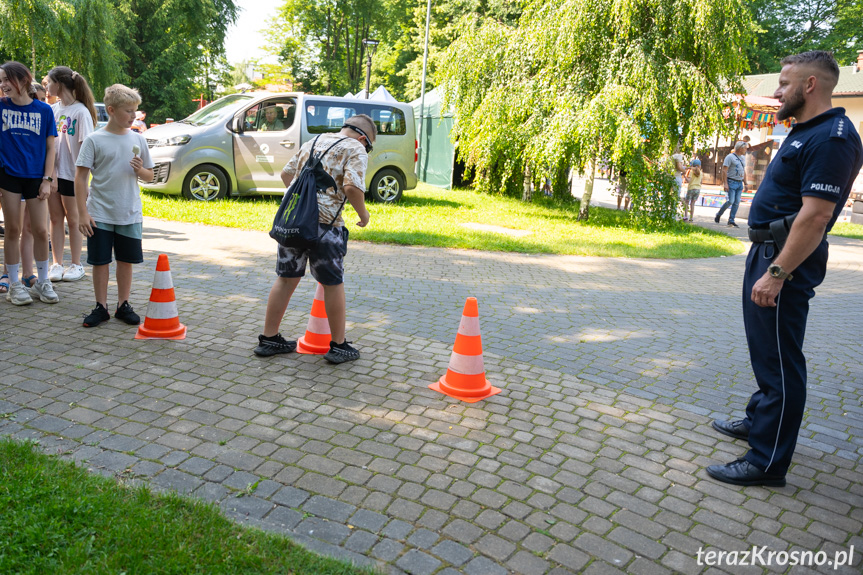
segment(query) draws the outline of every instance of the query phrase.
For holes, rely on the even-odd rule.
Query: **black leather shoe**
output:
[[[786,484],[785,476],[768,474],[762,471],[744,459],[739,459],[724,465],[711,465],[706,468],[708,475],[717,480],[726,483],[744,486],[757,486],[784,487]]]
[[[718,215],[714,217],[714,222],[718,224],[719,222],[720,224],[720,216]]]
[[[723,434],[737,439],[748,440],[749,435],[749,431],[746,427],[743,420],[725,421],[713,420],[712,427]]]

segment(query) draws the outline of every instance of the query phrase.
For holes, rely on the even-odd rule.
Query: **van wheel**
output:
[[[371,185],[370,190],[371,197],[375,202],[386,203],[394,203],[399,201],[405,188],[405,184],[400,174],[393,170],[389,169],[385,169],[378,172],[374,178]]]
[[[219,168],[213,165],[204,164],[197,167],[190,171],[185,180],[182,190],[182,194],[186,199],[194,201],[213,201],[225,198],[228,192],[228,184],[227,179],[223,171]]]

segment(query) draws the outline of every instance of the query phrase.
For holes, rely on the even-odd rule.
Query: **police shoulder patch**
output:
[[[847,135],[849,130],[849,120],[844,116],[840,116],[835,119],[831,129],[830,136],[832,138],[847,139]]]

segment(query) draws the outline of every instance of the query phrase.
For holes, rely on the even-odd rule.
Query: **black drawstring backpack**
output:
[[[290,185],[282,200],[269,235],[284,247],[295,248],[308,248],[316,246],[320,238],[318,231],[319,212],[317,196],[318,191],[336,187],[335,179],[323,169],[322,160],[331,149],[346,138],[339,139],[319,155],[315,155],[315,146],[319,136],[314,139],[309,158],[299,174]],[[330,225],[332,225],[338,217],[345,202],[343,202]]]

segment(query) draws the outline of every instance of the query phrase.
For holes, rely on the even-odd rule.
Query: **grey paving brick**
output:
[[[356,511],[356,507],[326,497],[318,496],[312,496],[303,506],[304,511],[333,521],[344,522]]]
[[[374,557],[383,561],[393,561],[401,552],[404,548],[404,545],[391,539],[383,539],[372,548],[371,555]]]
[[[421,551],[415,549],[411,549],[396,562],[396,565],[411,575],[429,575],[435,571],[441,564],[439,560]]]

